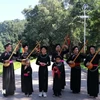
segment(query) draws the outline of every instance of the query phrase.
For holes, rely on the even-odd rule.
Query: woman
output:
[[[12,48],[10,43],[8,43],[3,47],[5,48],[5,52],[1,54],[0,61],[0,62],[5,63],[9,63],[9,66],[5,67],[3,64],[3,76],[2,74],[3,78],[3,91],[2,92],[5,97],[12,95],[14,95],[15,89],[15,79],[14,68],[13,61],[13,57],[9,60],[8,60],[12,53],[11,50],[12,52]],[[13,56],[17,56],[17,54],[13,54]]]
[[[61,56],[61,62],[64,58],[64,55],[68,53],[69,52],[68,47],[67,45],[64,45],[64,49],[66,50],[62,50],[61,46],[59,45],[61,44],[57,44],[55,48],[55,52],[53,52],[52,57],[52,62],[56,62],[55,61],[56,56]],[[64,89],[66,84],[65,77],[65,67],[62,73],[62,76],[61,81],[62,79],[61,84],[62,89]]]
[[[99,83],[98,85],[99,81],[99,76],[98,69],[100,57],[100,54],[97,54],[93,61],[92,60],[93,68],[89,70],[88,68],[87,79],[87,91],[90,96],[97,97],[99,92]],[[94,56],[96,52],[95,50],[95,46],[90,46],[89,51],[90,52],[87,56],[85,62],[85,66],[89,66],[89,63]]]
[[[48,54],[47,53],[47,47],[46,46],[42,46],[41,49],[41,53],[38,57],[36,63],[38,66],[39,64],[39,73],[38,71],[39,79],[39,90],[40,94],[39,92],[39,97],[43,97],[41,96],[46,97],[47,97],[48,83],[48,65],[49,67],[51,63],[50,62],[50,58]]]
[[[75,63],[75,66],[71,68],[70,81],[70,89],[71,89],[73,93],[79,93],[80,92],[81,82],[81,69],[80,64],[83,58],[85,58],[85,55],[81,54],[80,54],[76,60],[74,61],[76,62],[73,62],[73,61],[78,54],[79,52],[78,46],[74,46],[72,50],[73,52],[73,54],[68,58],[67,62],[68,64],[72,63]]]
[[[27,59],[26,59],[29,54],[30,54],[28,50],[28,45],[27,44],[23,44],[23,51],[24,52],[20,53],[18,60],[17,58],[17,61],[22,62],[21,71],[21,91],[24,92],[25,92],[24,79],[24,74],[23,76],[24,73],[25,63]],[[34,57],[35,56],[36,58],[36,56],[35,52],[34,55],[32,52],[31,56]]]

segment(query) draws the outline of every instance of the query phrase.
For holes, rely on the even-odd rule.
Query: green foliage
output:
[[[95,45],[100,46],[100,41],[99,43],[100,37],[100,14],[100,0],[43,0],[39,0],[39,4],[37,5],[33,8],[30,5],[28,9],[24,9],[22,13],[23,13],[26,19],[27,20],[21,20],[5,21],[2,23],[0,23],[0,41],[1,39],[0,46],[0,52],[4,51],[3,50],[3,46],[6,42],[10,40],[14,46],[16,42],[21,39],[24,41],[22,42],[27,42],[30,46],[32,50],[35,45],[36,41],[42,41],[41,45],[46,45],[50,47],[52,50],[52,48],[56,43],[60,43],[62,44],[64,40],[64,37],[68,34],[70,37],[71,41],[71,45],[77,45],[82,44],[80,45],[81,47],[83,43],[84,25],[84,20],[79,17],[80,16],[84,14],[82,7],[84,3],[89,5],[88,9],[86,9],[86,15],[87,15],[91,16],[86,21],[86,38],[89,42],[88,41],[88,45]],[[65,9],[65,7],[63,1],[65,1],[66,4],[69,3],[68,9]]]
[[[16,20],[18,19],[10,21],[5,21],[1,23],[0,24],[0,41],[1,39],[0,44],[0,52],[2,52],[4,50],[3,45],[4,45],[8,42],[11,42],[13,46],[14,45],[15,45],[18,40],[21,39],[22,35],[22,33],[24,30],[24,26],[26,21],[24,20]]]
[[[68,22],[69,20],[67,18],[69,14],[70,13],[65,10],[63,5],[62,4],[62,0],[41,0],[39,5],[35,6],[32,10],[32,8],[26,9],[24,9],[23,13],[25,16],[27,20],[26,29],[25,27],[24,34],[26,41],[30,41],[32,42],[40,40],[42,40],[42,44],[49,45],[47,46],[51,45],[51,46],[55,44],[56,43],[57,43],[61,42],[61,44],[63,40],[65,35],[68,34]]]

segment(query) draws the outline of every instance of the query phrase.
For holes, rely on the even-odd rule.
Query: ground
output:
[[[87,74],[86,71],[82,71],[81,77],[82,75],[81,84],[81,90],[80,94],[75,94],[71,93],[70,88],[70,68],[69,66],[65,66],[66,70],[66,87],[64,91],[63,89],[62,96],[60,97],[55,97],[53,96],[52,85],[52,79],[51,66],[49,66],[49,78],[48,82],[49,84],[48,91],[47,96],[48,94],[47,98],[44,99],[47,100],[57,100],[55,99],[62,100],[94,100],[94,98],[89,97],[87,94],[87,83],[86,85],[87,81],[87,76],[86,78]],[[22,92],[21,94],[20,84],[21,86],[20,79],[20,71],[21,73],[20,69],[17,69],[15,72],[15,73],[16,89],[15,94],[14,96],[8,97],[7,98],[3,97],[1,92],[2,88],[2,78],[0,75],[0,100],[44,100],[43,96],[42,98],[38,97],[38,92],[39,94],[38,87],[38,66],[34,64],[36,63],[34,62],[32,63],[33,75],[33,85],[34,91],[33,93],[30,97],[26,97]],[[100,100],[100,92],[99,95],[96,99],[96,100]],[[100,88],[99,89],[100,91]]]

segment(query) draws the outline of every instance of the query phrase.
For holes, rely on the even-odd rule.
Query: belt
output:
[[[12,61],[10,61],[10,64],[14,62]]]
[[[80,63],[75,63],[75,66],[80,66]]]
[[[93,64],[94,67],[97,67],[99,65],[97,64]]]

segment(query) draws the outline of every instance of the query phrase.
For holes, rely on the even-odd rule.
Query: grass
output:
[[[82,62],[81,64],[81,68],[87,70],[87,69],[83,64]],[[100,65],[99,67],[99,75],[100,73]]]
[[[15,60],[14,65],[14,70],[19,69],[21,67],[21,63],[20,62],[16,62]],[[4,63],[0,63],[0,76],[2,74],[3,64]],[[35,61],[37,59],[34,59],[30,61],[31,63]]]

